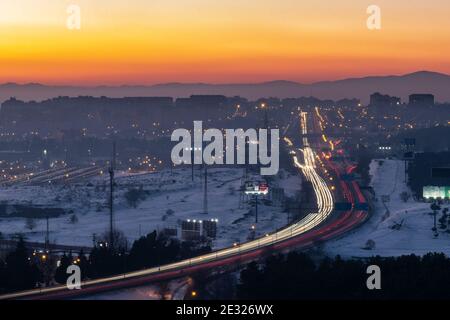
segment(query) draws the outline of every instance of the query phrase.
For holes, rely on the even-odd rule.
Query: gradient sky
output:
[[[427,70],[450,73],[450,0],[308,0],[80,0],[0,0],[0,82],[38,82],[52,84],[147,84],[167,82],[211,82],[215,83],[252,82],[280,79],[308,82],[369,75],[400,74],[420,70]],[[370,4],[378,4],[382,10],[382,30],[372,32],[366,28],[367,8]],[[72,3],[81,6],[82,27],[80,31],[71,31],[66,28],[67,6]]]

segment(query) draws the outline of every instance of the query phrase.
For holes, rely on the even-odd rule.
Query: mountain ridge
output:
[[[276,80],[253,83],[228,83],[218,84],[197,82],[193,83],[174,82],[148,85],[109,85],[89,86],[49,85],[32,82],[23,84],[11,82],[0,84],[0,101],[4,101],[12,97],[26,101],[34,100],[38,101],[58,96],[77,96],[84,95],[117,97],[134,96],[159,96],[184,97],[196,94],[219,94],[229,96],[240,96],[250,99],[265,97],[292,98],[304,96],[314,96],[321,99],[331,99],[336,100],[348,98],[356,98],[366,103],[371,93],[376,92],[398,96],[405,100],[411,93],[431,93],[435,95],[438,102],[450,102],[450,75],[431,71],[422,70],[401,75],[369,76],[320,81],[308,84],[286,80]]]

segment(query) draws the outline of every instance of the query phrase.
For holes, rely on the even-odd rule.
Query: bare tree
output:
[[[121,251],[126,251],[128,248],[128,241],[125,235],[121,230],[115,229],[114,228],[113,235],[114,250]],[[110,241],[110,235],[109,231],[105,231],[99,238],[99,241],[102,242],[109,243]]]

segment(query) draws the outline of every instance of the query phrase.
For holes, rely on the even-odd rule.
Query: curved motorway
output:
[[[305,136],[308,132],[307,121],[307,113],[302,112],[300,117],[303,139],[303,149],[292,150],[294,163],[300,169],[307,180],[311,182],[317,199],[317,211],[309,214],[299,221],[283,229],[267,235],[261,238],[193,258],[162,266],[106,278],[91,280],[83,282],[81,290],[69,290],[64,286],[59,286],[32,290],[0,296],[0,299],[66,299],[137,286],[159,281],[172,279],[187,275],[202,270],[209,270],[247,262],[274,252],[277,252],[292,248],[307,248],[318,242],[328,240],[350,230],[364,221],[367,216],[366,212],[352,210],[348,212],[333,214],[334,201],[333,194],[325,181],[317,171],[315,160],[317,156],[309,144]],[[353,198],[361,199],[361,194],[357,185],[347,189],[351,192],[357,192]],[[303,156],[303,165],[298,159]],[[345,186],[346,182],[341,181]]]

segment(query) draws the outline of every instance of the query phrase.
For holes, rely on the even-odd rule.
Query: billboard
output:
[[[210,219],[212,220],[207,220],[203,221],[203,235],[210,238],[215,239],[217,235],[217,227],[218,219]]]
[[[181,226],[181,236],[183,240],[190,241],[194,241],[200,239],[201,233],[200,235],[202,222],[201,220],[192,220],[188,219],[187,221],[182,221]]]
[[[245,183],[244,190],[245,194],[250,195],[267,195],[269,192],[269,187],[267,183],[265,182],[251,182],[249,181]]]
[[[439,199],[437,198],[444,199],[450,199],[450,186],[440,186],[442,187],[436,186],[424,186],[423,189],[423,197],[426,199]]]

